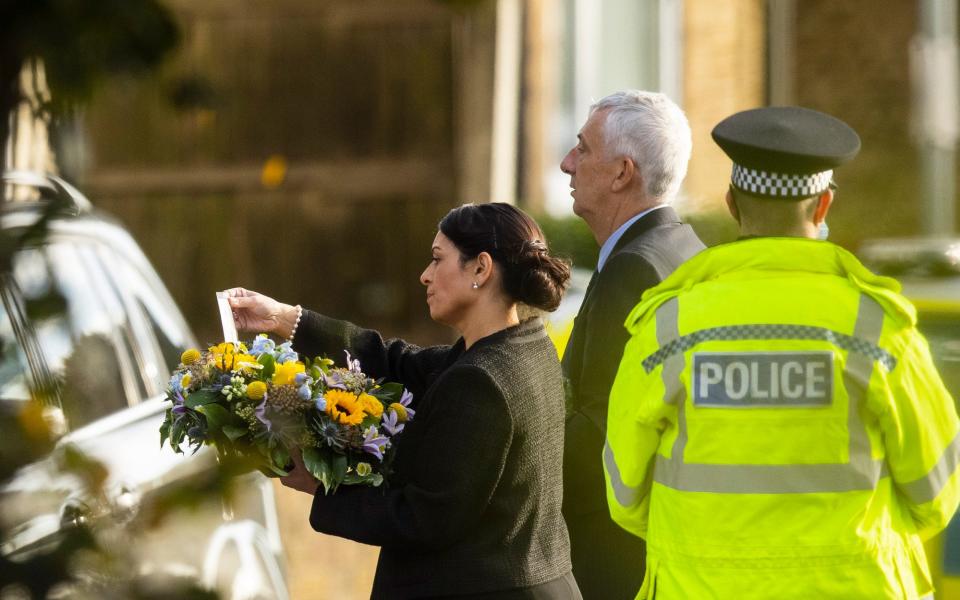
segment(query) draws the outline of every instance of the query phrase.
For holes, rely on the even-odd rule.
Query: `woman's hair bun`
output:
[[[513,288],[512,296],[528,305],[548,311],[554,311],[559,305],[570,278],[570,261],[550,255],[546,244],[539,239],[525,241],[518,256],[516,268],[505,270],[504,284],[509,292]]]

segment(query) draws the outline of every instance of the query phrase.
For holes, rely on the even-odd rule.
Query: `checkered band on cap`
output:
[[[813,196],[827,189],[831,180],[833,171],[829,170],[817,173],[801,175],[791,174],[781,174],[752,169],[733,164],[732,181],[734,186],[746,192],[759,195],[782,197],[803,198]]]

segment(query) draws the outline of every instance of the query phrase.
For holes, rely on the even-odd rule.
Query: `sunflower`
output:
[[[325,391],[324,396],[326,400],[326,412],[331,418],[340,423],[346,425],[359,425],[365,416],[364,408],[358,397],[351,393],[341,390],[333,389]]]

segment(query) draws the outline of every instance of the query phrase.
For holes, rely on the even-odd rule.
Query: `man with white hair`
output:
[[[644,577],[644,541],[619,528],[610,518],[606,502],[601,453],[604,446],[608,398],[628,335],[623,323],[646,289],[658,283],[704,247],[690,227],[682,223],[671,205],[685,176],[692,146],[689,126],[681,109],[663,94],[643,91],[621,91],[605,97],[591,107],[589,117],[578,135],[578,143],[561,162],[561,170],[570,176],[574,212],[585,221],[600,246],[600,257],[561,361],[569,385],[564,464],[564,512],[571,539],[573,571],[585,600],[633,599]]]

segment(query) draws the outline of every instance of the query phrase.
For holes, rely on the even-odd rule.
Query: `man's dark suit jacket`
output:
[[[639,301],[644,291],[660,282],[686,260],[705,247],[690,227],[682,223],[672,207],[663,207],[646,214],[633,224],[618,241],[600,272],[593,274],[564,353],[562,367],[569,386],[567,391],[569,406],[565,429],[563,513],[570,533],[573,571],[585,600],[610,600],[633,599],[641,585],[645,568],[645,545],[643,541],[622,529],[611,520],[607,507],[601,457],[604,441],[609,393],[629,336],[624,326],[627,315]]]

